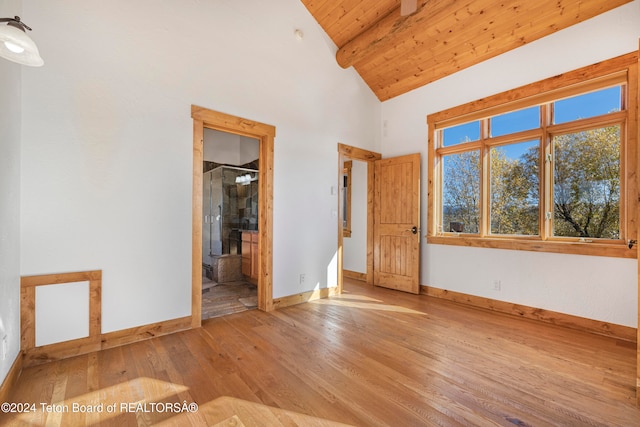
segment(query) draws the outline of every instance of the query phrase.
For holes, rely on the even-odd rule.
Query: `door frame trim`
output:
[[[340,191],[343,191],[343,182],[342,178],[344,166],[344,162],[349,159],[367,162],[367,234],[366,243],[367,259],[366,284],[373,284],[373,273],[374,269],[373,258],[373,226],[374,192],[374,162],[382,158],[381,154],[340,143],[338,143],[339,162],[338,165],[338,179]],[[342,197],[338,197],[338,292],[342,294],[343,288],[343,220]]]
[[[201,327],[202,305],[202,206],[203,148],[204,128],[206,128],[258,139],[260,143],[259,153],[258,210],[258,226],[260,259],[258,269],[258,309],[265,311],[273,311],[273,285],[272,281],[273,261],[273,180],[275,127],[270,125],[219,112],[202,107],[191,105],[191,115],[193,122],[193,178],[192,213],[192,328]]]

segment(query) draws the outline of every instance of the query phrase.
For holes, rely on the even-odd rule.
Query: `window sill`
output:
[[[458,236],[426,236],[427,243],[459,246],[502,249],[557,253],[625,258],[637,258],[637,245],[630,249],[623,243],[601,243],[593,242],[587,243],[575,242],[545,241],[529,239],[482,238],[478,237]]]

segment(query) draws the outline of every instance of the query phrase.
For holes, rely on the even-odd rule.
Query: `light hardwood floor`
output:
[[[202,294],[202,319],[205,319],[222,316],[257,308],[257,286],[247,282],[241,281],[216,284],[203,278],[203,286],[206,286],[206,290]]]
[[[487,426],[640,426],[640,411],[635,405],[635,344],[462,306],[455,303],[347,282],[343,295],[265,313],[255,310],[203,321],[204,327],[24,370],[12,398],[14,402],[36,403],[36,413],[0,415],[0,425],[168,425],[335,425],[339,423],[363,426],[387,425],[391,426],[460,425]],[[168,412],[169,403],[198,403],[198,412]],[[73,413],[73,404],[104,405],[103,413]],[[44,412],[41,402],[69,407],[69,413]]]

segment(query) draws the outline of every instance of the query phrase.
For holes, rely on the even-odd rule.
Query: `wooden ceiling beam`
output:
[[[392,88],[399,87],[406,91],[419,87],[540,38],[557,30],[548,23],[557,21],[558,12],[542,4],[534,5],[524,13],[521,9],[509,5],[505,2],[485,9],[472,10],[467,7],[462,10],[452,11],[447,19],[414,35],[413,40],[403,42],[396,46],[392,50],[374,58],[370,63],[360,63],[356,70],[375,86],[374,91],[380,95],[380,91],[387,92],[381,98],[388,99],[395,92]],[[564,11],[567,17],[578,17],[579,11],[569,9]],[[405,54],[412,45],[416,46],[410,56]],[[483,20],[478,18],[481,13],[490,19]],[[534,20],[522,21],[534,16]],[[458,42],[454,41],[453,36],[458,38]],[[563,27],[571,26],[568,22]]]
[[[386,100],[523,45],[598,15],[613,8],[629,2],[631,0],[609,0],[605,5],[599,0],[557,0],[552,6],[544,2],[529,4],[519,0],[504,0],[499,3],[484,1],[463,4],[455,9],[449,9],[431,24],[416,28],[409,38],[399,39],[395,45],[386,50],[382,50],[355,64],[355,68],[381,100]]]

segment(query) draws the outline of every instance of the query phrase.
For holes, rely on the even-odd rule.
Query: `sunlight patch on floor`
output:
[[[395,305],[390,305],[378,300],[364,296],[346,295],[339,296],[311,301],[309,303],[325,305],[329,305],[347,307],[371,310],[387,311],[412,314],[427,315],[425,313],[404,307]]]
[[[343,292],[343,293],[335,296],[334,298],[342,299],[359,300],[371,302],[381,303],[384,301],[370,297],[362,295],[360,295],[352,294],[346,291]]]
[[[269,426],[278,427],[282,426],[319,427],[345,427],[349,425],[321,418],[273,407],[258,403],[227,396],[223,396],[200,406],[198,413],[207,421],[209,426]],[[182,425],[190,425],[184,414],[180,414],[156,425],[165,425],[169,426]]]
[[[27,424],[34,425],[60,426],[64,415],[65,419],[70,416],[86,421],[87,425],[92,424],[91,419],[104,421],[138,409],[138,405],[155,404],[179,393],[190,390],[187,386],[145,377],[140,377],[112,386],[99,389],[92,392],[62,400],[55,398],[57,388],[63,395],[66,382],[54,385],[54,394],[51,404],[34,402],[35,411],[24,412],[17,417],[21,425]]]

